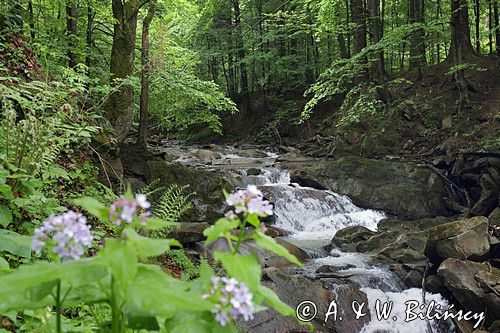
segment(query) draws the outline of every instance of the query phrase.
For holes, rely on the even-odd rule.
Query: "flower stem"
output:
[[[111,282],[111,295],[110,302],[112,313],[112,325],[111,329],[113,333],[120,333],[121,331],[121,314],[117,301],[116,297],[115,288],[114,278],[112,275]]]
[[[62,332],[61,323],[61,308],[62,304],[61,297],[61,280],[58,280],[57,286],[56,289],[56,304],[55,308],[56,312],[56,331],[57,333],[61,333]]]

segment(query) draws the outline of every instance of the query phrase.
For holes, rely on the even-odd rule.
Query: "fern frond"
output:
[[[177,223],[183,214],[192,207],[192,203],[189,199],[196,193],[192,192],[186,194],[189,185],[181,186],[174,183],[166,188],[156,203],[153,207],[153,216],[163,221],[165,225],[165,228],[156,231],[161,237],[170,228]]]

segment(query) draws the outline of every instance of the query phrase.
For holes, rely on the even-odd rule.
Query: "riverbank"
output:
[[[221,188],[228,190],[256,183],[274,203],[276,214],[268,223],[270,233],[306,264],[304,270],[283,266],[283,262],[264,252],[258,253],[264,272],[264,282],[292,307],[307,299],[316,299],[323,310],[335,299],[344,310],[354,301],[364,301],[371,305],[381,294],[399,308],[408,300],[426,295],[421,288],[438,296],[425,297],[444,303],[454,304],[454,308],[487,313],[483,326],[494,332],[498,323],[498,271],[497,211],[486,208],[487,217],[467,218],[483,196],[480,190],[475,202],[464,202],[459,186],[449,179],[446,173],[436,167],[390,160],[373,160],[352,156],[333,159],[316,159],[302,155],[294,149],[284,147],[276,149],[250,146],[242,147],[208,145],[192,146],[166,141],[150,147],[148,160],[139,167],[133,163],[124,163],[124,171],[132,185],[139,187],[156,179],[165,185],[174,181],[182,185],[190,184],[194,195],[195,208],[185,216],[175,236],[198,257],[206,255],[206,244],[201,243],[203,227],[214,222],[213,218],[224,211]],[[347,332],[388,327],[383,322],[368,316],[362,320],[349,320],[326,323],[319,317],[312,321],[317,330]],[[248,326],[252,332],[303,330],[296,322],[263,312]],[[473,169],[468,162],[462,165],[461,177],[468,179],[484,170],[493,173],[496,157],[488,156],[472,161]],[[459,332],[473,332],[465,321],[455,322],[429,321],[435,330],[444,332],[452,326]],[[223,244],[210,244],[207,248],[220,250]],[[422,331],[428,329],[427,320],[422,320]],[[479,288],[474,285],[479,276],[482,281]],[[245,251],[253,251],[249,243]]]

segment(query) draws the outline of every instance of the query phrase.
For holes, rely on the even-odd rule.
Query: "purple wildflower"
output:
[[[115,201],[110,207],[109,216],[110,220],[117,226],[119,226],[123,223],[132,223],[136,214],[139,210],[143,209],[147,209],[152,205],[146,200],[146,196],[142,194],[137,194],[135,200],[126,199],[124,195],[121,195],[119,200]],[[145,225],[147,219],[150,215],[150,212],[147,211],[140,214],[141,225]]]
[[[72,210],[57,216],[52,216],[47,220],[43,222],[41,227],[35,229],[32,241],[32,248],[36,253],[40,253],[47,243],[54,245],[53,250],[62,260],[72,259],[77,260],[84,254],[86,248],[90,247],[93,238],[90,232],[90,227],[86,223],[86,219],[83,215],[73,212]]]
[[[210,293],[203,295],[203,299],[211,299],[215,301],[214,308],[211,312],[215,314],[215,320],[219,322],[221,326],[225,326],[231,319],[236,320],[241,317],[246,321],[253,319],[253,313],[254,309],[253,300],[253,296],[243,282],[239,282],[233,278],[228,279],[226,278],[214,277],[212,280],[212,285],[210,289]]]
[[[234,206],[234,212],[237,214],[247,212],[250,214],[269,215],[273,215],[273,208],[269,201],[265,200],[261,191],[254,185],[250,185],[244,190],[239,190],[229,195],[226,200],[226,203],[231,206]]]

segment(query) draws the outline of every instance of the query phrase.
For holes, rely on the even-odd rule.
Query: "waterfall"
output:
[[[356,207],[349,198],[332,192],[305,187],[290,183],[289,173],[275,168],[267,168],[256,183],[262,191],[274,199],[275,226],[291,233],[286,239],[310,253],[314,259],[306,267],[311,273],[324,264],[341,268],[335,274],[349,276],[350,280],[358,285],[367,296],[371,317],[371,321],[363,328],[362,333],[388,332],[455,332],[454,327],[451,322],[433,322],[425,320],[417,319],[409,323],[405,321],[406,302],[415,300],[422,303],[422,289],[416,288],[406,289],[396,276],[385,266],[373,263],[369,255],[358,253],[347,253],[334,249],[329,253],[323,250],[323,246],[329,243],[337,231],[343,228],[356,225],[365,227],[371,230],[376,230],[377,223],[386,216],[384,212]],[[375,308],[377,300],[381,302],[391,302],[393,306],[391,318],[378,320]],[[441,295],[426,293],[426,302],[434,301],[444,308],[448,303]]]

